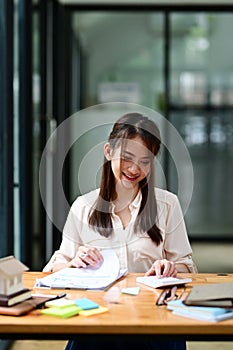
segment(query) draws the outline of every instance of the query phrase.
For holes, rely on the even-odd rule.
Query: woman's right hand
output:
[[[160,278],[161,277],[175,277],[177,276],[177,272],[176,268],[175,263],[166,259],[161,259],[163,260],[156,260],[152,265],[150,269],[146,272],[145,276],[155,275]]]
[[[88,265],[98,268],[98,267],[103,261],[103,257],[99,250],[97,248],[93,247],[80,246],[77,252],[75,257],[69,262],[70,267],[81,267],[85,268]]]

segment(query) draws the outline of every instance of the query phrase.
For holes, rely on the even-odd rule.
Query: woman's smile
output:
[[[124,172],[122,172],[124,179],[128,180],[128,181],[132,182],[136,181],[139,177],[139,175],[131,175],[127,174]]]

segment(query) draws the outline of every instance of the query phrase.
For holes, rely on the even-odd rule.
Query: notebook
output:
[[[233,308],[233,283],[216,283],[218,284],[213,284],[194,286],[189,293],[184,301],[185,305],[207,306],[218,307],[229,308]]]
[[[0,306],[12,306],[27,299],[31,298],[31,289],[25,288],[15,293],[8,295],[0,294]]]
[[[48,301],[57,296],[53,295],[55,296],[48,295],[48,297],[44,296],[33,296],[29,299],[24,301],[8,307],[0,306],[0,315],[4,315],[19,316],[23,315],[38,307]]]
[[[157,278],[159,277],[152,275],[154,276],[147,276],[137,277],[136,280],[138,282],[146,285],[150,287],[155,288],[170,286],[175,285],[180,285],[192,282],[192,279],[190,278],[181,278],[169,277],[165,277]]]

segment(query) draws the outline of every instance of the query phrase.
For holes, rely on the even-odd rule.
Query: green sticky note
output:
[[[66,318],[74,316],[78,314],[82,310],[81,308],[76,306],[77,305],[71,305],[73,306],[62,307],[64,308],[56,307],[51,307],[40,310],[43,315],[48,315],[57,317]]]

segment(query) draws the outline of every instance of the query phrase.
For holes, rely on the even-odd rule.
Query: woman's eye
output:
[[[122,160],[129,161],[133,160],[129,157],[125,156],[124,156],[123,155]]]
[[[141,164],[145,166],[150,164],[150,162],[148,161],[141,161]]]

